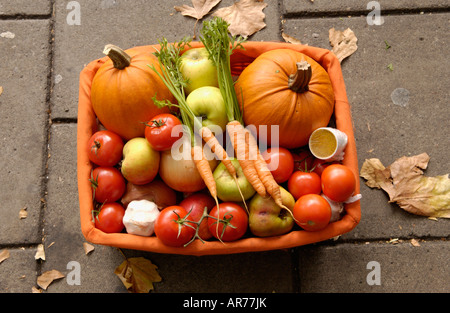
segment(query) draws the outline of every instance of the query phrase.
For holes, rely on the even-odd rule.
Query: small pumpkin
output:
[[[167,107],[159,108],[155,105],[152,99],[154,97],[159,100],[165,99],[175,103],[173,96],[159,77],[148,65],[154,65],[159,71],[159,62],[149,49],[133,48],[125,50],[113,45],[107,45],[103,51],[109,58],[98,70],[93,79],[91,90],[91,101],[95,114],[104,127],[118,134],[126,140],[136,137],[145,137],[145,123],[158,114],[170,112]]]
[[[242,71],[235,85],[235,90],[243,112],[243,117],[245,125],[255,125],[260,140],[266,141],[269,146],[275,144],[272,139],[279,140],[279,146],[291,149],[306,145],[311,134],[317,128],[327,126],[334,111],[334,94],[329,75],[322,66],[313,59],[302,53],[289,49],[274,49],[261,54]],[[279,125],[279,138],[271,132],[271,125]],[[267,124],[267,134],[264,128]]]

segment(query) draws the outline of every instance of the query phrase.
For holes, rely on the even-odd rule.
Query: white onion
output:
[[[182,192],[196,192],[205,188],[206,186],[196,167],[194,162],[191,157],[190,148],[190,143],[188,139],[183,139],[176,143],[172,150],[163,151],[161,154],[159,174],[161,178],[168,186],[177,191]],[[210,166],[213,172],[218,163],[217,160],[207,153],[207,157],[209,161]],[[205,149],[207,152],[209,149]]]

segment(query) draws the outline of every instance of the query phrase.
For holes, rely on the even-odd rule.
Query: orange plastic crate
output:
[[[254,237],[248,237],[232,242],[222,243],[217,240],[202,242],[196,240],[186,247],[171,247],[164,245],[156,236],[146,237],[122,233],[107,234],[96,228],[92,220],[93,201],[91,185],[89,181],[92,167],[85,148],[90,137],[97,129],[98,125],[90,100],[91,83],[95,74],[99,68],[108,58],[105,57],[91,62],[81,71],[80,78],[77,135],[77,168],[81,229],[87,241],[92,243],[122,248],[170,254],[195,255],[203,255],[226,254],[284,249],[323,241],[348,232],[355,228],[361,217],[360,201],[345,205],[345,213],[341,220],[329,224],[326,228],[320,231],[312,232],[301,230],[294,230],[284,235],[264,238]],[[259,55],[269,50],[284,48],[299,51],[315,59],[329,74],[335,94],[335,110],[334,115],[336,127],[347,134],[348,140],[343,163],[352,169],[355,175],[357,183],[355,195],[360,191],[356,145],[354,137],[352,117],[340,64],[335,55],[328,50],[309,46],[276,42],[248,42],[244,43],[245,50],[237,49],[231,57],[232,74],[237,75]],[[152,51],[160,45],[136,47],[148,51]],[[201,42],[191,42],[191,48],[202,46]]]

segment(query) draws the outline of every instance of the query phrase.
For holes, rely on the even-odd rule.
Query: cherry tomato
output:
[[[88,154],[90,161],[97,165],[102,166],[113,166],[117,164],[122,159],[122,155],[124,143],[121,137],[115,133],[107,130],[103,130],[94,133],[91,137],[88,142],[87,148]]]
[[[114,167],[96,167],[92,172],[91,179],[90,179],[94,192],[94,198],[97,202],[101,203],[110,202],[114,202],[120,199],[124,193],[126,189],[126,183],[124,177],[118,169]]]
[[[116,202],[107,203],[103,204],[98,214],[95,218],[95,227],[101,230],[106,233],[117,233],[122,231],[124,227],[123,221],[123,217],[125,213],[123,206]]]
[[[192,239],[195,234],[195,230],[193,227],[197,226],[191,222],[186,218],[188,213],[183,207],[175,205],[164,208],[160,213],[155,222],[155,227],[154,231],[156,236],[166,245],[175,247],[179,247],[185,245]]]
[[[322,196],[315,194],[308,194],[299,198],[296,202],[293,209],[293,214],[297,224],[305,230],[308,231],[317,231],[325,228],[329,224],[332,212],[331,213],[331,208],[327,200],[325,200]]]
[[[235,203],[231,202],[224,202],[219,204],[219,207],[215,206],[209,214],[208,221],[208,226],[210,231],[214,237],[223,241],[232,241],[236,240],[240,238],[246,233],[248,226],[248,216],[246,211],[242,207]]]
[[[322,185],[322,190],[324,194],[330,199],[337,202],[342,202],[346,200],[353,195],[356,185],[356,179],[354,173],[347,166],[340,164],[332,164],[327,167],[324,170],[321,177]]]
[[[153,149],[158,151],[162,151],[169,150],[176,141],[182,137],[182,133],[181,122],[176,116],[168,113],[164,113],[155,116],[146,124],[145,133],[145,137],[148,141]]]
[[[314,172],[295,171],[291,176],[288,181],[288,190],[296,200],[302,196],[306,194],[320,194],[322,190],[321,187],[321,181],[319,175]]]
[[[269,148],[261,154],[266,162],[268,168],[271,172],[274,178],[277,183],[281,183],[286,182],[294,171],[294,159],[290,151],[284,148],[280,147],[276,148]]]

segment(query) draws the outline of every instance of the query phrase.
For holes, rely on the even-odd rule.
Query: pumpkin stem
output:
[[[312,76],[312,72],[310,64],[306,61],[296,62],[297,70],[295,73],[290,75],[288,80],[289,88],[294,91],[300,93],[305,92],[309,90],[308,86]]]
[[[109,57],[112,61],[115,68],[121,70],[127,67],[131,64],[131,58],[125,51],[115,45],[109,44],[104,47],[103,53]]]

